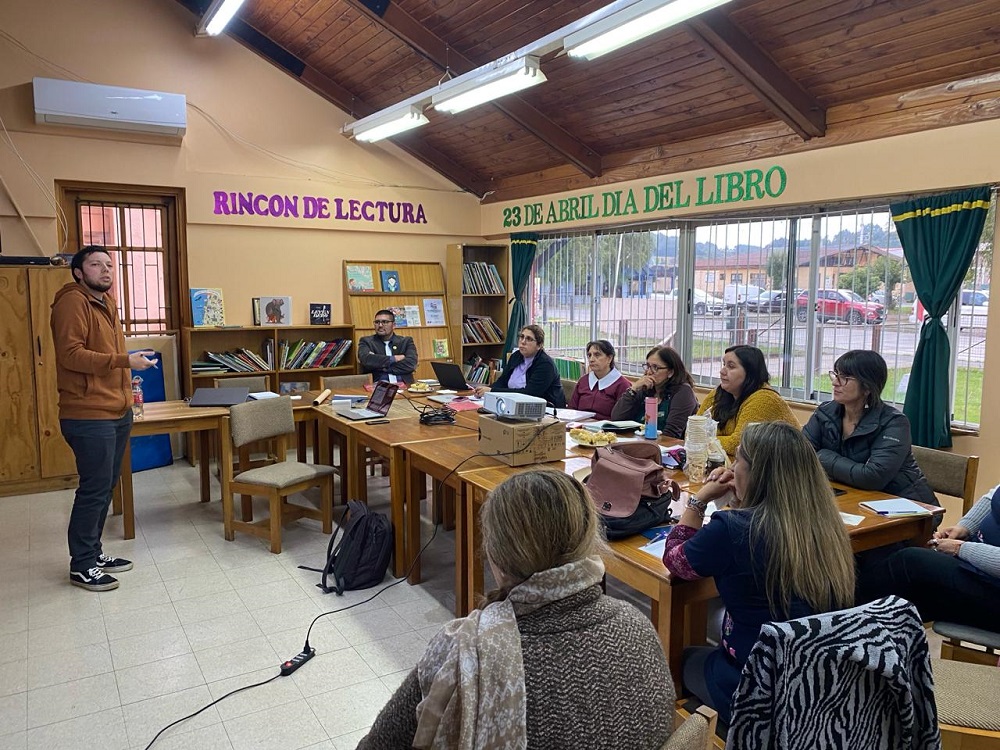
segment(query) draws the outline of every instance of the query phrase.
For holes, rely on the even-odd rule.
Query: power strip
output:
[[[315,655],[315,648],[310,647],[304,650],[291,659],[281,664],[280,669],[281,676],[286,676],[290,675]]]

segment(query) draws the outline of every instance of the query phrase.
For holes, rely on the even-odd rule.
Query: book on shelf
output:
[[[492,383],[496,375],[502,367],[500,359],[494,358],[483,360],[478,354],[472,354],[462,366],[467,382],[471,384],[488,384]]]
[[[310,325],[329,325],[331,321],[332,307],[331,303],[310,303],[309,310]]]
[[[224,352],[216,352],[206,351],[205,353],[208,359],[224,367],[227,371],[236,372],[257,372],[269,370],[265,362],[248,350],[240,349]]]
[[[449,357],[448,339],[443,338],[441,339],[433,339],[432,342],[433,357],[437,359]]]
[[[268,295],[261,298],[264,316],[263,321],[263,325],[276,325],[287,326],[291,325],[292,313],[292,298],[289,296],[272,296]]]
[[[429,327],[445,325],[445,317],[443,299],[435,298],[425,298],[422,300],[424,315],[424,324]]]
[[[310,390],[310,383],[307,381],[287,381],[279,383],[279,393],[282,395],[295,395],[303,393]]]
[[[380,272],[382,291],[392,293],[401,291],[399,272],[395,270],[382,270]]]
[[[261,297],[251,297],[252,311],[252,321],[254,326],[261,326]]]
[[[338,339],[328,342],[309,342],[301,339],[296,342],[285,340],[278,341],[280,369],[285,370],[329,368],[337,367],[344,357],[352,344],[351,339]]]
[[[357,292],[374,291],[373,275],[371,266],[365,265],[347,265],[345,270],[348,289],[349,292]]]
[[[463,343],[477,343],[482,344],[503,343],[505,339],[503,332],[490,316],[463,315]]]
[[[189,290],[192,309],[192,322],[195,327],[216,326],[225,325],[225,316],[222,290],[217,288],[192,288]]]
[[[505,288],[500,273],[494,264],[488,264],[484,262],[471,262],[463,264],[463,294],[505,294]]]

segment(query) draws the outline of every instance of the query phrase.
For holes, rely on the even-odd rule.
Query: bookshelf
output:
[[[395,309],[397,318],[395,334],[412,337],[418,353],[419,362],[415,374],[415,378],[433,378],[434,374],[429,362],[436,358],[443,362],[455,362],[456,351],[451,340],[444,273],[440,263],[411,261],[377,262],[358,260],[344,260],[343,265],[345,316],[354,324],[355,350],[359,339],[374,334],[374,313],[381,309]],[[357,274],[357,268],[370,269],[371,290],[360,290],[358,282],[359,276],[368,281],[366,273]],[[383,275],[396,274],[396,291],[383,289]],[[402,311],[409,311],[408,319],[415,310],[420,324],[415,326],[410,319],[405,326],[400,324]],[[437,321],[428,326],[428,306],[435,308]],[[448,351],[442,352],[442,346]]]
[[[508,304],[510,285],[509,275],[510,257],[508,245],[470,245],[455,244],[447,246],[447,287],[450,317],[452,322],[450,339],[453,351],[461,353],[460,362],[465,363],[474,353],[486,361],[500,358],[507,329],[509,310]],[[465,342],[463,323],[466,316],[491,318],[499,333],[499,342]],[[473,264],[483,264],[496,267],[504,292],[489,292],[490,286],[477,283],[476,278],[483,280],[482,267]],[[469,264],[480,271],[478,277],[473,276],[471,286],[464,267]],[[495,371],[489,380],[496,377]]]
[[[189,364],[184,379],[184,394],[189,397],[197,387],[212,387],[214,380],[251,375],[267,375],[270,390],[278,392],[281,383],[295,381],[308,382],[311,390],[318,390],[323,376],[356,373],[356,346],[353,327],[349,325],[330,325],[326,326],[246,326],[224,327],[184,327],[181,342],[184,361]],[[331,342],[344,339],[351,340],[351,345],[342,355],[336,366],[316,367],[316,363],[332,358],[333,350],[328,351],[328,357],[321,357],[322,352],[314,347],[317,354],[312,367],[281,368],[278,357],[283,348],[281,342],[289,342],[293,345],[301,340],[306,343]],[[273,354],[274,367],[259,369],[243,371],[196,370],[196,362],[211,361],[207,352],[222,353],[246,349],[265,360],[268,347]]]

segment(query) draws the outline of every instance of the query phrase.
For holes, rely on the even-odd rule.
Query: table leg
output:
[[[362,459],[364,447],[359,443],[356,430],[349,430],[347,437],[347,455],[345,463],[345,473],[348,478],[348,498],[367,502],[367,480],[364,463]]]
[[[127,443],[123,460],[120,482],[121,490],[121,506],[123,517],[123,538],[127,540],[135,538],[134,507],[134,497],[133,490],[130,439]]]
[[[207,502],[211,501],[209,454],[210,437],[214,433],[207,430],[203,430],[198,432],[199,438],[199,443],[200,459],[199,463],[200,475],[200,496],[201,502]]]
[[[301,463],[306,463],[307,444],[307,423],[304,421],[300,421],[297,426],[297,443],[296,447],[297,451],[297,460]]]
[[[482,562],[482,549],[479,516],[479,510],[483,500],[481,491],[477,488],[470,493],[466,508],[467,527],[466,542],[466,568],[468,572],[468,580],[466,596],[466,605],[469,612],[476,608],[478,598],[484,594],[484,572]]]
[[[684,647],[684,617],[685,609],[682,603],[675,603],[672,596],[674,589],[668,582],[660,582],[658,599],[652,601],[653,620],[673,678],[677,695],[681,695],[681,666]]]
[[[465,617],[471,610],[467,609],[469,582],[467,558],[467,538],[468,533],[467,522],[468,512],[466,506],[468,491],[468,485],[462,482],[456,499],[455,510],[455,595],[456,599],[455,612],[456,617]]]
[[[394,574],[397,578],[405,574],[410,561],[406,543],[407,531],[404,510],[406,477],[405,470],[405,458],[402,448],[390,448],[389,462],[390,484],[390,508],[393,527],[398,531],[395,535],[394,566]]]
[[[406,472],[407,482],[405,495],[406,501],[405,512],[406,534],[406,552],[409,564],[412,565],[408,579],[411,585],[419,584],[421,580],[421,572],[419,555],[421,547],[420,520],[420,503],[419,490],[421,486],[426,486],[426,474],[410,464]]]

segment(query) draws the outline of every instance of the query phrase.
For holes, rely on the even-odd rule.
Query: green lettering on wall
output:
[[[622,211],[622,215],[637,214],[639,213],[637,207],[635,196],[631,188],[628,192],[624,206]]]
[[[555,206],[553,202],[549,202],[548,211],[546,217],[546,224],[557,223],[558,221],[555,211]]]
[[[746,170],[746,180],[744,201],[760,200],[765,196],[761,184],[765,174],[759,169]]]
[[[725,174],[727,185],[727,189],[725,202],[733,202],[743,200],[744,195],[743,184],[743,180],[744,176],[742,172],[731,172]]]
[[[787,184],[787,175],[782,167],[775,165],[768,170],[765,180],[765,189],[769,197],[776,198],[782,194]],[[772,186],[772,179],[777,176],[777,186]]]

